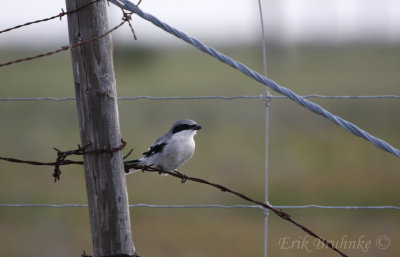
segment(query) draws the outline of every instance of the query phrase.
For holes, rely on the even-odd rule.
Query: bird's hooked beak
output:
[[[193,128],[193,130],[199,130],[203,128],[200,126],[200,125],[196,124]]]

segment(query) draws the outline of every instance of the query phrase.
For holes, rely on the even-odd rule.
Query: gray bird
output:
[[[125,166],[129,167],[129,165],[148,166],[158,169],[161,175],[165,171],[175,171],[194,155],[195,147],[194,136],[202,127],[192,120],[184,119],[185,120],[180,120],[174,123],[167,133],[162,136],[155,141],[146,152],[143,153],[144,157],[139,159],[125,162]],[[135,169],[129,169],[128,175],[136,171]],[[184,182],[185,178],[181,181]]]

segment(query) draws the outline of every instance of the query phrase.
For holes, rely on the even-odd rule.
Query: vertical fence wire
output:
[[[266,204],[269,204],[268,197],[268,184],[269,162],[269,119],[270,97],[269,99],[270,93],[267,86],[265,89],[264,93],[265,99],[265,158],[264,163],[265,161],[264,177],[265,175],[264,186],[265,193],[264,195]],[[267,66],[266,43],[266,38],[264,24],[263,13],[261,1],[262,0],[258,0],[259,17],[261,33],[261,45],[262,53],[263,73],[266,78],[267,76]],[[265,209],[264,212],[264,257],[267,257],[268,243],[268,222],[269,210]]]

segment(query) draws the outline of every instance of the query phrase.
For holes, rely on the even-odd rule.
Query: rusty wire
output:
[[[235,195],[240,198],[245,200],[256,204],[266,209],[268,209],[275,213],[279,217],[293,224],[308,234],[315,238],[319,240],[328,247],[335,251],[344,257],[348,257],[349,256],[338,249],[333,245],[325,239],[306,227],[293,220],[289,214],[281,210],[275,208],[266,203],[260,202],[262,201],[255,200],[243,194],[232,190],[226,187],[219,184],[213,183],[206,180],[200,178],[190,177],[177,171],[164,171],[165,173],[175,177],[180,178],[184,182],[188,180],[207,185],[217,188],[223,192],[227,192]],[[147,166],[143,166],[132,164],[128,165],[125,165],[125,170],[126,174],[130,169],[136,169],[144,171],[155,172],[161,172],[157,169],[152,167]]]
[[[135,7],[131,12],[127,13],[124,9],[122,5],[117,1],[115,1],[115,3],[121,10],[123,14],[123,20],[127,21],[134,38],[134,40],[137,40],[137,37],[134,29],[130,21],[131,21],[132,17],[131,17],[134,12],[135,12],[142,1],[143,0],[139,0]]]
[[[253,199],[250,197],[219,184],[210,182],[204,179],[194,177],[190,177],[177,171],[164,171],[165,173],[177,178],[179,178],[184,182],[188,180],[199,183],[208,185],[216,188],[224,192],[230,193],[242,199],[260,206],[273,212],[281,218],[293,224],[311,236],[319,240],[324,244],[344,257],[349,257],[342,252],[325,239],[320,236],[308,228],[292,219],[289,214],[281,210],[275,208],[266,203]],[[11,158],[0,157],[0,160],[16,163],[21,163],[33,165],[40,165],[55,166],[53,176],[56,182],[60,177],[61,172],[59,167],[63,165],[76,164],[83,165],[83,161],[74,161],[66,159],[68,156],[75,155],[110,153],[112,154],[117,151],[122,151],[125,147],[127,143],[121,139],[121,145],[116,148],[105,149],[86,151],[86,150],[89,145],[82,147],[78,145],[78,149],[67,151],[61,151],[55,148],[54,148],[57,152],[57,160],[54,162],[45,162],[29,161]],[[124,165],[125,172],[129,172],[129,169],[136,169],[151,172],[160,172],[159,170],[150,166],[144,166],[132,164]],[[132,151],[131,149],[128,154],[124,156],[124,159],[128,157]]]
[[[95,154],[108,153],[113,154],[118,151],[122,151],[125,147],[127,144],[122,138],[121,140],[121,144],[119,147],[104,149],[98,149],[87,151],[86,150],[90,145],[90,143],[82,148],[79,144],[77,149],[68,151],[61,151],[56,148],[52,148],[57,151],[57,158],[55,163],[54,164],[54,173],[53,171],[54,182],[55,182],[60,179],[61,172],[60,167],[61,165],[72,164],[83,164],[83,162],[76,162],[68,160],[66,160],[67,157],[73,155]],[[132,150],[124,157],[124,158],[128,157],[132,151]]]
[[[5,29],[0,31],[0,34],[3,33],[7,32],[27,26],[43,22],[49,21],[56,18],[60,18],[60,20],[61,20],[63,16],[77,12],[95,3],[101,1],[99,0],[94,0],[78,8],[66,12],[62,9],[61,8],[61,13],[58,14],[50,17],[29,22],[19,25],[9,28]]]
[[[122,138],[120,147],[105,149],[98,149],[87,151],[85,150],[91,145],[89,144],[83,147],[82,148],[79,144],[77,149],[73,150],[66,151],[62,151],[54,147],[53,149],[57,152],[57,156],[56,161],[52,162],[43,162],[24,160],[14,158],[4,157],[0,157],[0,160],[6,161],[14,163],[20,163],[41,166],[54,166],[54,170],[52,175],[54,179],[54,182],[60,180],[61,171],[60,166],[73,164],[80,165],[84,165],[83,161],[76,161],[67,159],[67,157],[74,155],[94,154],[107,153],[113,154],[118,151],[122,151],[127,144]],[[130,150],[127,155],[123,157],[124,159],[128,157],[133,150]]]
[[[64,51],[78,47],[95,41],[100,39],[110,34],[114,31],[118,29],[127,22],[128,22],[134,37],[136,40],[136,36],[131,23],[130,24],[131,14],[134,12],[129,13],[125,13],[123,10],[123,15],[122,22],[116,26],[104,33],[96,37],[74,44],[66,46],[62,46],[61,48],[48,52],[24,58],[18,59],[4,63],[0,63],[0,67],[6,66],[10,65],[43,57],[48,56]],[[63,15],[68,14],[79,11],[84,8],[96,2],[101,0],[95,0],[81,7],[68,12],[63,12],[57,16],[29,23],[31,24],[36,23],[42,21],[44,21],[58,17],[62,17]],[[19,27],[26,26],[28,25],[19,25]],[[12,29],[12,28],[7,31]]]
[[[0,67],[6,66],[25,61],[36,59],[43,57],[48,56],[64,51],[75,48],[76,47],[84,45],[100,39],[108,35],[122,26],[126,21],[127,20],[123,20],[122,22],[113,28],[102,34],[96,37],[74,44],[68,45],[69,46],[64,46],[56,50],[29,57],[23,58],[0,64]]]

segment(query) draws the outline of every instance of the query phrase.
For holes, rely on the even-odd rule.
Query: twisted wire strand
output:
[[[393,154],[398,157],[400,157],[400,150],[395,148],[388,143],[374,136],[363,130],[354,124],[338,116],[331,113],[323,108],[319,105],[308,100],[298,95],[291,90],[280,85],[276,82],[268,78],[249,68],[245,65],[232,59],[232,58],[219,52],[215,49],[206,45],[199,40],[191,37],[163,22],[154,16],[144,12],[130,1],[126,0],[118,0],[118,6],[122,6],[126,9],[135,13],[144,19],[152,23],[167,32],[179,38],[192,45],[198,49],[214,57],[224,63],[240,71],[244,74],[263,84],[276,92],[286,96],[290,99],[309,110],[326,118],[332,121],[349,132],[366,140],[383,150]],[[111,0],[115,5],[117,0]]]

